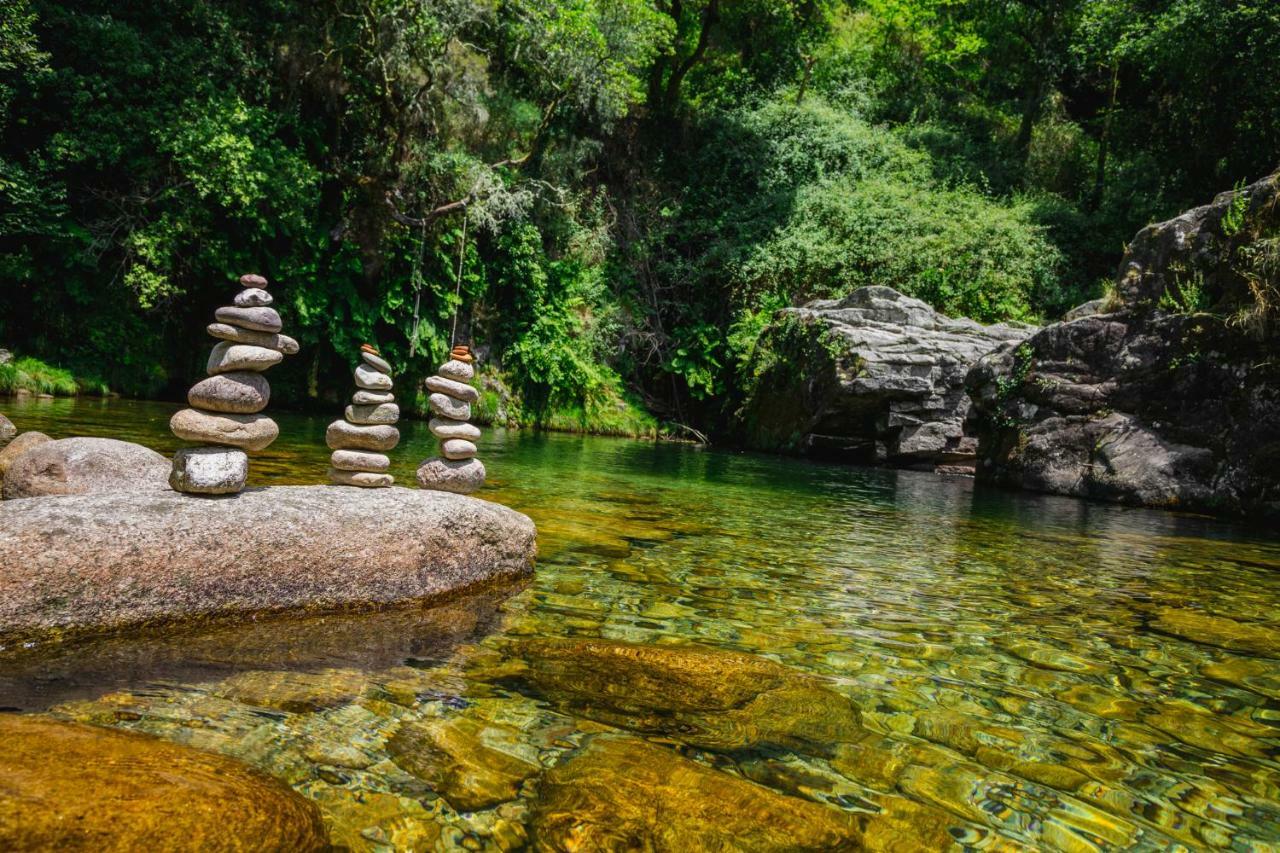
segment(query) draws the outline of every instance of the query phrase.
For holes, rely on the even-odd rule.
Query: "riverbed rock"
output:
[[[1007,346],[979,360],[967,377],[980,444],[979,476],[1005,485],[1132,504],[1280,518],[1280,363],[1274,358],[1280,332],[1274,313],[1257,300],[1244,274],[1256,252],[1255,235],[1280,229],[1280,172],[1168,221],[1143,228],[1127,248],[1107,304],[1046,327],[1019,345]],[[1242,225],[1223,226],[1228,215],[1239,216]]]
[[[339,420],[331,423],[326,432],[326,443],[332,450],[351,449],[377,451],[387,451],[395,448],[399,441],[400,435],[396,428],[386,425],[358,425]]]
[[[484,483],[486,475],[485,467],[479,459],[453,460],[433,457],[424,461],[417,470],[416,478],[422,488],[462,494],[469,494],[480,488]]]
[[[16,459],[3,476],[3,495],[6,500],[44,496],[82,494],[102,492],[165,490],[169,466],[168,460],[153,450],[140,445],[108,438],[76,437],[44,442]]]
[[[437,372],[439,376],[459,382],[469,382],[474,376],[474,367],[469,363],[455,359],[450,359],[440,366]]]
[[[247,288],[236,294],[233,301],[236,307],[261,307],[273,305],[273,298],[269,292],[263,289],[257,288]]]
[[[233,498],[198,500],[173,492],[113,493],[0,502],[0,644],[22,635],[50,630],[103,631],[156,620],[300,609],[319,611],[431,598],[482,583],[522,578],[532,570],[535,529],[528,517],[495,503],[449,494],[397,488],[370,490],[354,501],[348,488],[334,486],[251,488]]]
[[[389,457],[384,454],[351,450],[335,450],[331,455],[331,465],[335,468],[350,471],[377,472],[383,472],[389,469],[390,463]]]
[[[400,413],[399,407],[393,403],[374,405],[348,405],[345,411],[345,417],[348,422],[359,425],[391,425],[398,422]]]
[[[283,355],[281,351],[253,345],[238,344],[222,341],[213,347],[207,361],[207,371],[211,376],[230,372],[251,371],[263,371],[283,361]]]
[[[461,421],[469,421],[471,414],[470,404],[455,399],[442,393],[429,394],[428,400],[430,411],[441,417]]]
[[[259,412],[270,403],[270,386],[263,374],[250,370],[239,370],[214,375],[195,384],[188,392],[188,402],[193,407],[214,412],[234,414],[253,414]]]
[[[282,327],[282,321],[279,315],[273,308],[265,307],[244,308],[231,306],[227,306],[216,309],[214,318],[219,322],[228,324],[249,330],[270,333],[279,333]]]
[[[14,424],[4,415],[0,413],[0,449],[2,449],[17,435],[17,430]]]
[[[754,655],[692,645],[649,645],[593,639],[534,639],[513,642],[504,650],[507,659],[497,678],[515,682],[570,714],[631,730],[668,737],[701,748],[730,751],[748,748],[781,748],[814,755],[827,755],[841,743],[855,743],[868,736],[856,705],[815,678]]]
[[[214,495],[237,493],[243,489],[248,476],[248,458],[244,451],[219,447],[180,448],[173,458],[168,481],[170,487],[179,492]]]
[[[214,686],[210,692],[214,695],[257,707],[265,707],[293,713],[311,713],[347,703],[360,695],[370,683],[368,675],[358,670],[330,668],[314,672],[292,671],[251,671],[236,674]]]
[[[424,381],[424,385],[428,390],[441,393],[458,400],[469,403],[473,403],[479,400],[479,393],[476,388],[468,384],[439,376],[429,376]]]
[[[220,414],[203,412],[191,407],[175,413],[170,420],[170,430],[179,438],[189,441],[236,447],[244,450],[257,451],[266,448],[278,437],[279,427],[271,418],[261,414],[247,415]]]
[[[287,355],[296,354],[301,347],[296,340],[284,334],[260,332],[241,328],[224,323],[211,323],[206,328],[208,333],[213,337],[231,342],[259,346],[280,351]]]
[[[0,449],[0,478],[4,477],[8,469],[17,459],[41,445],[53,441],[50,437],[41,432],[29,431],[17,435],[6,445]]]
[[[447,460],[462,460],[474,457],[479,449],[473,442],[459,438],[450,438],[441,442],[441,453]]]
[[[358,388],[373,391],[390,391],[393,386],[393,380],[389,375],[362,363],[355,367],[355,381]]]
[[[506,750],[489,745],[488,741],[506,741],[510,746],[518,742],[518,733],[514,729],[468,716],[432,718],[402,724],[387,744],[387,749],[395,763],[407,772],[426,782],[458,811],[473,811],[488,808],[516,798],[523,781],[540,773],[541,767],[535,762],[516,754],[510,747]]]
[[[1024,324],[983,325],[965,318],[949,319],[921,301],[882,286],[858,288],[841,300],[820,300],[780,311],[761,335],[748,375],[755,376],[746,401],[738,414],[746,443],[761,449],[791,451],[858,462],[882,462],[900,466],[926,468],[973,463],[977,441],[965,431],[965,421],[971,405],[963,384],[967,371],[977,359],[1003,343],[1021,341],[1036,330]]]
[[[394,477],[389,474],[378,472],[356,471],[343,469],[333,466],[328,471],[330,481],[338,485],[345,485],[369,488],[384,488],[394,485]]]
[[[280,783],[232,759],[139,734],[40,717],[0,714],[0,832],[0,848],[7,850],[73,850],[118,851],[179,849],[204,850],[323,850],[329,847],[317,807]]]
[[[939,850],[952,846],[946,816],[900,799],[881,815],[848,813],[804,799],[788,796],[681,756],[670,750],[633,737],[597,736],[583,750],[544,775],[532,823],[533,847],[540,850],[635,850],[658,851],[711,850],[791,851],[820,850]]]

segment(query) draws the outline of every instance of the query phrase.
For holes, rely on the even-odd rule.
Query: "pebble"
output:
[[[242,450],[217,447],[183,448],[175,453],[169,484],[176,491],[199,494],[226,494],[237,493],[243,489],[248,475],[248,457]]]
[[[365,351],[362,351],[361,355],[366,364],[371,366],[382,373],[390,374],[392,372],[391,365],[385,360],[376,354]]]
[[[222,323],[214,323],[207,326],[207,332],[213,337],[233,342],[254,345],[277,350],[287,354],[296,354],[300,348],[296,340],[286,335],[253,331]]]
[[[252,414],[261,411],[268,405],[270,397],[270,385],[261,373],[249,371],[232,371],[212,376],[197,383],[188,391],[188,402],[193,407],[208,411],[237,414]]]
[[[260,275],[256,274],[246,274],[239,277],[239,282],[243,287],[248,288],[266,289],[268,285],[267,279]]]
[[[440,439],[463,439],[475,441],[480,438],[481,432],[479,428],[465,421],[437,418],[431,418],[429,422],[429,428],[433,435]]]
[[[352,403],[358,405],[376,405],[394,402],[395,398],[394,394],[390,393],[375,392],[363,390],[359,390],[352,396]]]
[[[271,305],[273,302],[273,297],[265,290],[258,288],[246,288],[234,296],[234,305],[237,307],[262,307]]]
[[[282,351],[246,344],[234,344],[223,340],[212,348],[207,364],[207,372],[212,375],[236,371],[263,371],[283,361]]]
[[[272,307],[252,307],[248,308],[231,306],[218,308],[215,312],[215,317],[217,321],[251,330],[272,333],[278,333],[282,327],[282,321],[279,315]]]
[[[174,414],[170,422],[170,430],[178,437],[184,440],[236,447],[246,450],[257,451],[269,446],[278,436],[279,430],[275,422],[268,417],[260,414],[243,415],[207,413],[188,407]]]
[[[428,401],[431,412],[442,417],[462,421],[469,420],[471,412],[470,404],[455,399],[439,392],[430,394]]]
[[[471,494],[483,485],[486,473],[483,465],[477,457],[465,460],[451,460],[440,458],[431,458],[422,463],[417,472],[417,481],[422,488],[452,492],[459,494]]]
[[[365,364],[359,364],[355,369],[355,382],[358,387],[365,390],[380,391],[390,391],[393,386],[392,378],[387,374],[374,369]]]
[[[424,383],[430,391],[442,393],[461,401],[471,403],[479,400],[479,392],[473,386],[438,376],[429,376]]]
[[[379,473],[387,471],[390,465],[390,458],[383,454],[348,450],[334,450],[331,456],[331,464],[333,468],[350,471],[357,471]]]
[[[441,447],[442,456],[450,460],[459,460],[473,458],[477,452],[477,447],[473,442],[459,438],[451,438],[442,442]]]
[[[393,403],[388,404],[370,405],[347,405],[345,412],[346,419],[349,423],[364,425],[394,424],[398,421],[400,413],[399,407]]]
[[[361,472],[344,470],[331,467],[329,471],[330,481],[338,484],[373,488],[388,487],[394,484],[394,476],[382,473]]]
[[[398,430],[393,427],[384,425],[366,426],[351,424],[343,420],[337,420],[330,424],[326,432],[326,443],[332,450],[357,449],[379,451],[392,450],[398,443],[400,435]]]
[[[437,371],[438,375],[445,378],[461,382],[468,382],[474,377],[474,369],[471,364],[461,361],[455,359],[451,359],[443,364]]]

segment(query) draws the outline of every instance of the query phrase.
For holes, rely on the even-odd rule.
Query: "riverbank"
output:
[[[51,365],[39,359],[27,356],[0,363],[0,396],[18,396],[25,394],[69,397],[84,394],[95,396],[106,396],[111,391],[101,380],[77,375],[68,370]]]

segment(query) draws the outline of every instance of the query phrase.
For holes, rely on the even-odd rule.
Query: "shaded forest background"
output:
[[[347,393],[359,343],[374,342],[414,383],[445,356],[456,309],[460,336],[481,354],[487,419],[637,435],[689,426],[715,433],[730,419],[757,334],[777,308],[871,284],[890,285],[954,314],[985,320],[1047,320],[1100,293],[1135,230],[1273,169],[1280,160],[1280,6],[1271,0],[621,0],[154,0],[150,2],[9,0],[0,13],[0,344],[130,395],[179,397],[204,366],[204,327],[243,271],[267,275],[287,329],[304,348],[271,376],[283,404],[332,405]]]

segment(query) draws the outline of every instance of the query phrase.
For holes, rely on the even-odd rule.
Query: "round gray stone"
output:
[[[268,405],[270,398],[270,385],[262,374],[250,371],[233,371],[212,376],[197,383],[188,391],[188,402],[193,407],[208,411],[236,414],[252,414],[261,411]]]
[[[394,394],[359,390],[352,396],[352,403],[356,405],[376,405],[394,402],[395,398]]]
[[[440,418],[430,418],[429,423],[429,428],[433,435],[440,439],[451,439],[455,438],[473,441],[478,440],[481,436],[481,429],[467,422]]]
[[[171,431],[179,438],[195,442],[236,447],[251,451],[266,449],[278,436],[279,430],[275,422],[265,415],[258,414],[242,415],[209,413],[188,407],[174,414],[170,422]]]
[[[456,359],[451,359],[440,366],[436,373],[440,376],[452,380],[460,382],[468,382],[474,377],[474,369],[472,365]]]
[[[193,494],[208,494],[213,495],[239,493],[244,487],[248,472],[248,457],[243,450],[208,447],[179,449],[174,457],[168,483],[176,491]]]
[[[438,392],[430,394],[428,401],[431,412],[442,417],[454,420],[464,421],[469,420],[471,411],[469,404]]]
[[[400,434],[396,428],[386,425],[378,425],[368,426],[351,424],[343,420],[331,422],[326,432],[326,443],[331,450],[359,449],[360,450],[385,451],[393,449],[399,442]]]
[[[479,400],[479,392],[472,385],[438,376],[431,376],[426,379],[424,383],[428,390],[445,394],[458,400],[469,403],[473,403]]]
[[[218,308],[215,312],[215,317],[217,321],[246,329],[270,333],[278,333],[282,327],[282,321],[279,315],[272,307],[241,307],[229,306]]]
[[[392,378],[387,374],[381,372],[362,363],[356,366],[354,373],[355,382],[358,387],[365,390],[380,391],[390,391],[393,386]]]
[[[400,411],[398,406],[393,403],[368,406],[348,405],[345,411],[346,420],[354,424],[364,425],[395,424],[399,419]]]
[[[423,462],[417,471],[417,481],[423,489],[451,492],[458,494],[469,494],[480,488],[484,483],[486,473],[483,464],[476,458],[464,460],[451,460],[433,457]]]
[[[296,354],[300,348],[298,342],[287,335],[254,331],[241,328],[223,323],[215,323],[207,325],[207,332],[213,337],[236,343],[248,344],[278,350],[285,354]]]
[[[375,473],[381,473],[387,471],[390,466],[390,458],[384,454],[349,450],[335,450],[331,455],[331,464],[333,468],[350,471],[357,471]]]
[[[394,485],[394,476],[383,473],[359,472],[330,468],[329,473],[332,482],[339,485],[357,486],[367,488],[384,488]]]
[[[391,365],[384,359],[377,355],[362,351],[361,356],[365,363],[381,372],[389,374],[392,372]]]
[[[207,372],[212,375],[237,371],[263,371],[281,362],[284,356],[281,351],[247,344],[234,344],[223,340],[212,348],[207,364]]]
[[[473,458],[477,452],[477,446],[471,441],[459,438],[450,438],[441,443],[441,452],[444,457],[450,460],[459,460]]]
[[[274,300],[270,293],[265,290],[258,288],[246,288],[234,296],[234,305],[237,307],[262,307],[272,305]]]

